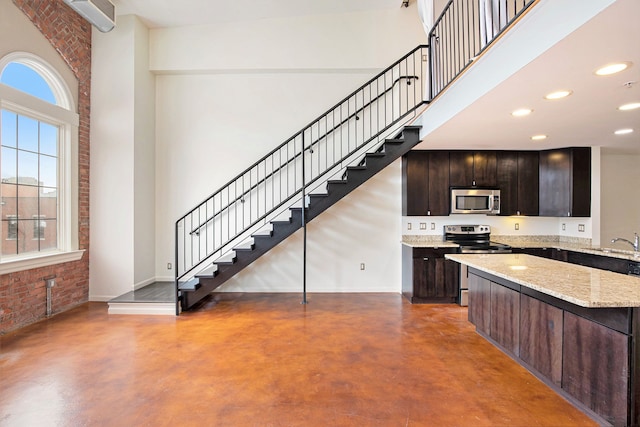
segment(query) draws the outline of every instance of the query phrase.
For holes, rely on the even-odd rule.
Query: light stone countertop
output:
[[[591,245],[591,239],[569,238],[565,240],[560,240],[558,236],[514,236],[492,235],[490,241],[509,245],[515,248],[551,248],[574,251],[615,258],[626,259],[633,261],[640,262],[640,252],[635,252],[631,250],[595,246]],[[441,247],[458,247],[454,243],[443,241],[442,236],[432,235],[402,235],[402,244],[408,246],[417,248],[422,247],[438,248]]]
[[[507,280],[580,306],[589,308],[620,307],[640,307],[640,278],[607,271],[524,254],[446,254],[445,258],[455,261]]]

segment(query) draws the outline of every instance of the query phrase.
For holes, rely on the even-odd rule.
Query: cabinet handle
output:
[[[520,216],[520,211],[516,211],[516,215]]]
[[[428,261],[429,259],[430,258],[427,257],[423,258],[423,261]]]
[[[427,212],[427,216],[431,216],[431,212],[429,209]]]
[[[570,217],[571,216],[571,212],[568,212],[567,215],[567,217]]]

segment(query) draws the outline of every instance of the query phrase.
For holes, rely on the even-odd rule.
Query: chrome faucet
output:
[[[632,242],[629,240],[622,238],[616,238],[612,239],[612,243],[619,241],[625,242],[629,244],[633,247],[634,251],[638,252],[640,248],[640,242],[639,237],[637,233],[634,233],[634,241]]]

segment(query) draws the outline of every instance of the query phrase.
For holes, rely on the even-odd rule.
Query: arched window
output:
[[[37,56],[22,52],[15,52],[0,59],[0,221],[1,225],[0,258],[0,272],[8,272],[2,266],[22,260],[52,257],[52,261],[41,265],[57,262],[55,255],[70,252],[78,248],[73,238],[77,225],[73,224],[73,205],[72,160],[73,145],[77,143],[78,117],[71,94],[64,81],[53,67]],[[22,268],[11,269],[31,268],[38,265],[25,264]]]

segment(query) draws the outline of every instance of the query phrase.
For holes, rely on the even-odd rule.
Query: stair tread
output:
[[[247,241],[241,243],[233,248],[234,251],[250,251],[254,249],[255,245],[253,241]]]
[[[198,279],[194,277],[194,278],[191,279],[185,282],[180,282],[178,286],[178,289],[182,291],[194,291],[200,288],[201,284],[200,284]]]
[[[230,254],[226,254],[214,261],[215,264],[224,265],[231,264],[235,263],[237,258],[234,252]]]
[[[216,275],[217,271],[217,265],[213,264],[195,274],[195,278],[198,278],[213,277]]]
[[[273,230],[261,230],[251,235],[254,239],[257,238],[269,238],[273,236]]]

